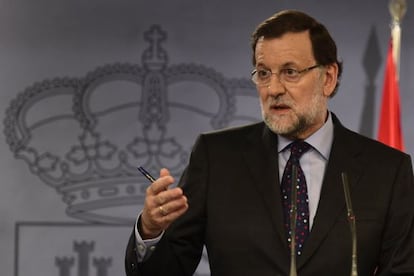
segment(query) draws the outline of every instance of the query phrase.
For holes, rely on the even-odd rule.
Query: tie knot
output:
[[[311,146],[307,143],[301,140],[298,140],[293,142],[289,145],[291,152],[291,156],[295,158],[300,159],[300,158],[305,152],[309,150]]]

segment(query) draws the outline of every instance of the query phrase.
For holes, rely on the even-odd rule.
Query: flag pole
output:
[[[388,48],[385,68],[383,94],[379,121],[378,140],[383,143],[402,151],[404,150],[403,135],[401,124],[401,117],[399,87],[399,78],[401,39],[401,27],[400,25],[407,8],[406,4],[406,0],[390,0],[389,5],[389,9],[392,18],[391,31],[391,37]]]
[[[391,27],[391,31],[393,50],[393,58],[395,63],[397,80],[399,80],[400,64],[400,60],[401,38],[401,23],[404,16],[406,12],[407,8],[406,0],[391,0],[389,4],[389,10],[392,18]]]

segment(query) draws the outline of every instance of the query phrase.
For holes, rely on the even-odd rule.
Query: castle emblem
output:
[[[121,63],[108,64],[94,69],[82,77],[60,77],[41,81],[29,86],[12,100],[6,111],[4,130],[6,141],[15,158],[23,160],[32,174],[37,176],[43,183],[54,189],[66,205],[67,216],[80,220],[80,224],[68,223],[16,222],[16,276],[36,268],[46,267],[62,276],[78,275],[83,276],[94,275],[105,276],[122,269],[122,260],[117,259],[122,255],[123,246],[118,244],[112,245],[108,235],[115,236],[122,229],[129,231],[143,202],[148,181],[137,170],[137,166],[143,166],[156,176],[161,167],[167,167],[177,179],[187,163],[192,144],[200,132],[257,121],[259,116],[246,106],[257,106],[255,88],[249,79],[228,79],[213,69],[193,63],[170,65],[168,53],[163,46],[167,41],[167,33],[157,25],[153,25],[144,34],[144,39],[148,46],[141,55],[141,64]],[[54,243],[46,257],[36,259],[37,254],[29,250],[34,243],[38,249],[47,242],[39,239],[37,233],[48,232],[47,243]],[[208,270],[207,257],[204,252],[200,268],[195,275],[204,275]],[[108,247],[111,251],[101,251]],[[30,264],[23,260],[32,260]]]

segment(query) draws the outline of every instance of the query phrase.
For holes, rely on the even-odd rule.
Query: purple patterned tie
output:
[[[305,176],[300,166],[299,160],[303,153],[310,149],[310,145],[303,141],[299,140],[293,142],[288,146],[291,150],[291,154],[285,168],[282,179],[281,186],[283,210],[284,210],[284,221],[287,232],[289,246],[290,245],[291,239],[290,218],[291,206],[292,168],[294,164],[297,168],[297,209],[295,241],[296,245],[296,254],[301,255],[302,253],[303,245],[309,233],[309,215],[308,196]]]

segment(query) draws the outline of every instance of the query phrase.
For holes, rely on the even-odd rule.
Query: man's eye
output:
[[[288,68],[284,69],[283,68],[281,73],[287,76],[296,76],[298,73],[298,71],[294,69]]]
[[[272,74],[267,70],[258,70],[257,73],[258,77],[264,79],[262,78],[266,78],[270,76]]]

